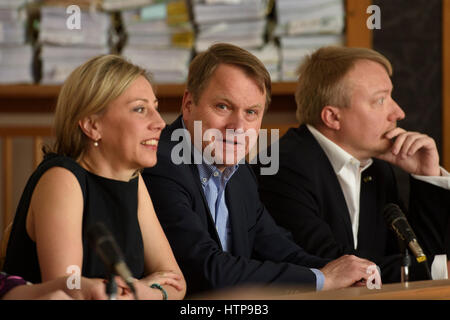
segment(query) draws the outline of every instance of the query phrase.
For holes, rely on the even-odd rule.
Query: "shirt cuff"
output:
[[[441,176],[428,176],[416,175],[412,174],[412,178],[413,177],[418,180],[435,185],[436,186],[443,188],[447,190],[450,190],[450,173],[444,169],[445,168],[440,167],[441,172]]]
[[[446,254],[443,254],[439,255],[435,255],[431,268],[431,273],[433,281],[434,280],[448,279],[447,264],[447,256]]]
[[[310,268],[311,271],[315,274],[316,278],[316,291],[321,291],[323,288],[325,280],[325,278],[323,274],[320,270],[314,268]]]

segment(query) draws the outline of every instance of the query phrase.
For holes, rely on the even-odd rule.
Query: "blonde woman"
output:
[[[67,271],[79,267],[83,277],[105,279],[107,271],[98,255],[88,243],[86,234],[90,226],[101,221],[113,234],[134,277],[141,280],[136,282],[139,297],[146,299],[183,299],[186,290],[185,281],[154,211],[153,205],[140,173],[141,168],[155,166],[157,159],[157,147],[160,134],[165,125],[157,110],[158,102],[153,91],[149,75],[142,69],[115,55],[104,55],[92,59],[73,71],[62,87],[58,100],[55,115],[56,142],[51,149],[47,148],[44,160],[29,179],[19,204],[8,245],[4,271],[24,278],[35,283],[52,280],[67,275]],[[123,285],[120,293],[125,296],[128,292]]]

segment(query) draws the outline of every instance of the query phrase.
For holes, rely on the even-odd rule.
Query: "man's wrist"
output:
[[[315,274],[316,278],[316,291],[320,291],[323,290],[325,283],[325,277],[323,273],[319,269],[311,268],[309,269]]]

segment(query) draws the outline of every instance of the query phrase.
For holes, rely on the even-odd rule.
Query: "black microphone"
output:
[[[136,291],[133,282],[134,280],[131,272],[125,262],[121,251],[113,237],[106,227],[101,223],[97,223],[88,229],[88,233],[87,233],[89,242],[95,249],[111,273],[118,275],[124,280],[136,298]]]
[[[383,211],[384,217],[388,225],[394,230],[398,237],[406,243],[411,250],[414,255],[419,263],[425,262],[427,258],[417,240],[416,236],[408,222],[404,214],[398,205],[391,203],[385,206]]]

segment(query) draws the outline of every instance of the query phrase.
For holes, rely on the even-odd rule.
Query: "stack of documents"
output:
[[[289,35],[307,34],[328,33],[339,34],[343,32],[345,13],[343,0],[276,0],[276,16],[279,32]]]
[[[152,73],[154,81],[157,83],[182,83],[186,80],[188,67],[191,57],[191,51],[182,48],[178,49],[174,48],[165,49],[157,48],[146,48],[140,49],[136,47],[132,48],[126,48],[122,54],[124,56],[129,59],[134,63],[144,68]]]
[[[267,43],[263,48],[259,49],[249,49],[249,51],[257,57],[265,66],[269,73],[271,77],[271,82],[280,81],[279,67],[280,55],[279,48],[273,43]]]
[[[46,84],[59,84],[63,83],[73,70],[91,58],[100,55],[109,53],[109,49],[106,47],[94,47],[72,46],[60,46],[44,44],[41,48],[42,70],[42,78],[41,83]]]
[[[126,9],[131,9],[149,5],[155,2],[160,1],[158,0],[102,0],[102,6],[103,10],[108,11],[118,11]]]
[[[187,75],[188,67],[192,54],[192,50],[194,42],[194,29],[189,16],[189,9],[185,0],[166,0],[152,5],[128,11],[121,12],[123,26],[126,33],[126,44],[122,51],[122,55],[129,59],[133,62],[149,70],[153,74],[155,83],[176,83],[185,82]]]
[[[57,84],[62,83],[75,68],[89,59],[100,54],[105,54],[110,52],[111,20],[110,14],[97,11],[93,7],[89,8],[81,7],[78,16],[77,11],[67,12],[67,7],[54,5],[55,0],[52,0],[52,5],[45,4],[41,8],[41,18],[39,34],[39,42],[41,49],[42,73],[42,78],[41,82],[45,84]],[[61,0],[61,4],[66,3]]]
[[[302,63],[305,56],[310,54],[317,49],[324,46],[335,45],[344,45],[344,37],[341,35],[305,35],[300,37],[288,37],[284,36],[280,38],[281,64],[281,81],[296,81],[298,77],[297,71],[300,64]]]
[[[0,0],[0,83],[32,83],[34,78],[33,75],[33,49],[27,33],[27,17],[28,19],[27,5],[28,1],[24,0]]]
[[[265,42],[264,37],[265,35],[267,22],[268,0],[192,0],[192,9],[194,17],[194,22],[197,26],[198,32],[196,38],[195,48],[197,52],[205,51],[208,47],[217,42],[224,42],[231,43],[246,49],[252,49],[261,48]]]
[[[304,57],[318,48],[323,46],[334,45],[344,45],[344,40],[343,31],[344,27],[345,13],[343,0],[276,0],[276,11],[277,25],[275,35],[279,38],[281,54],[281,80],[286,81],[295,81],[297,78],[297,70]]]

